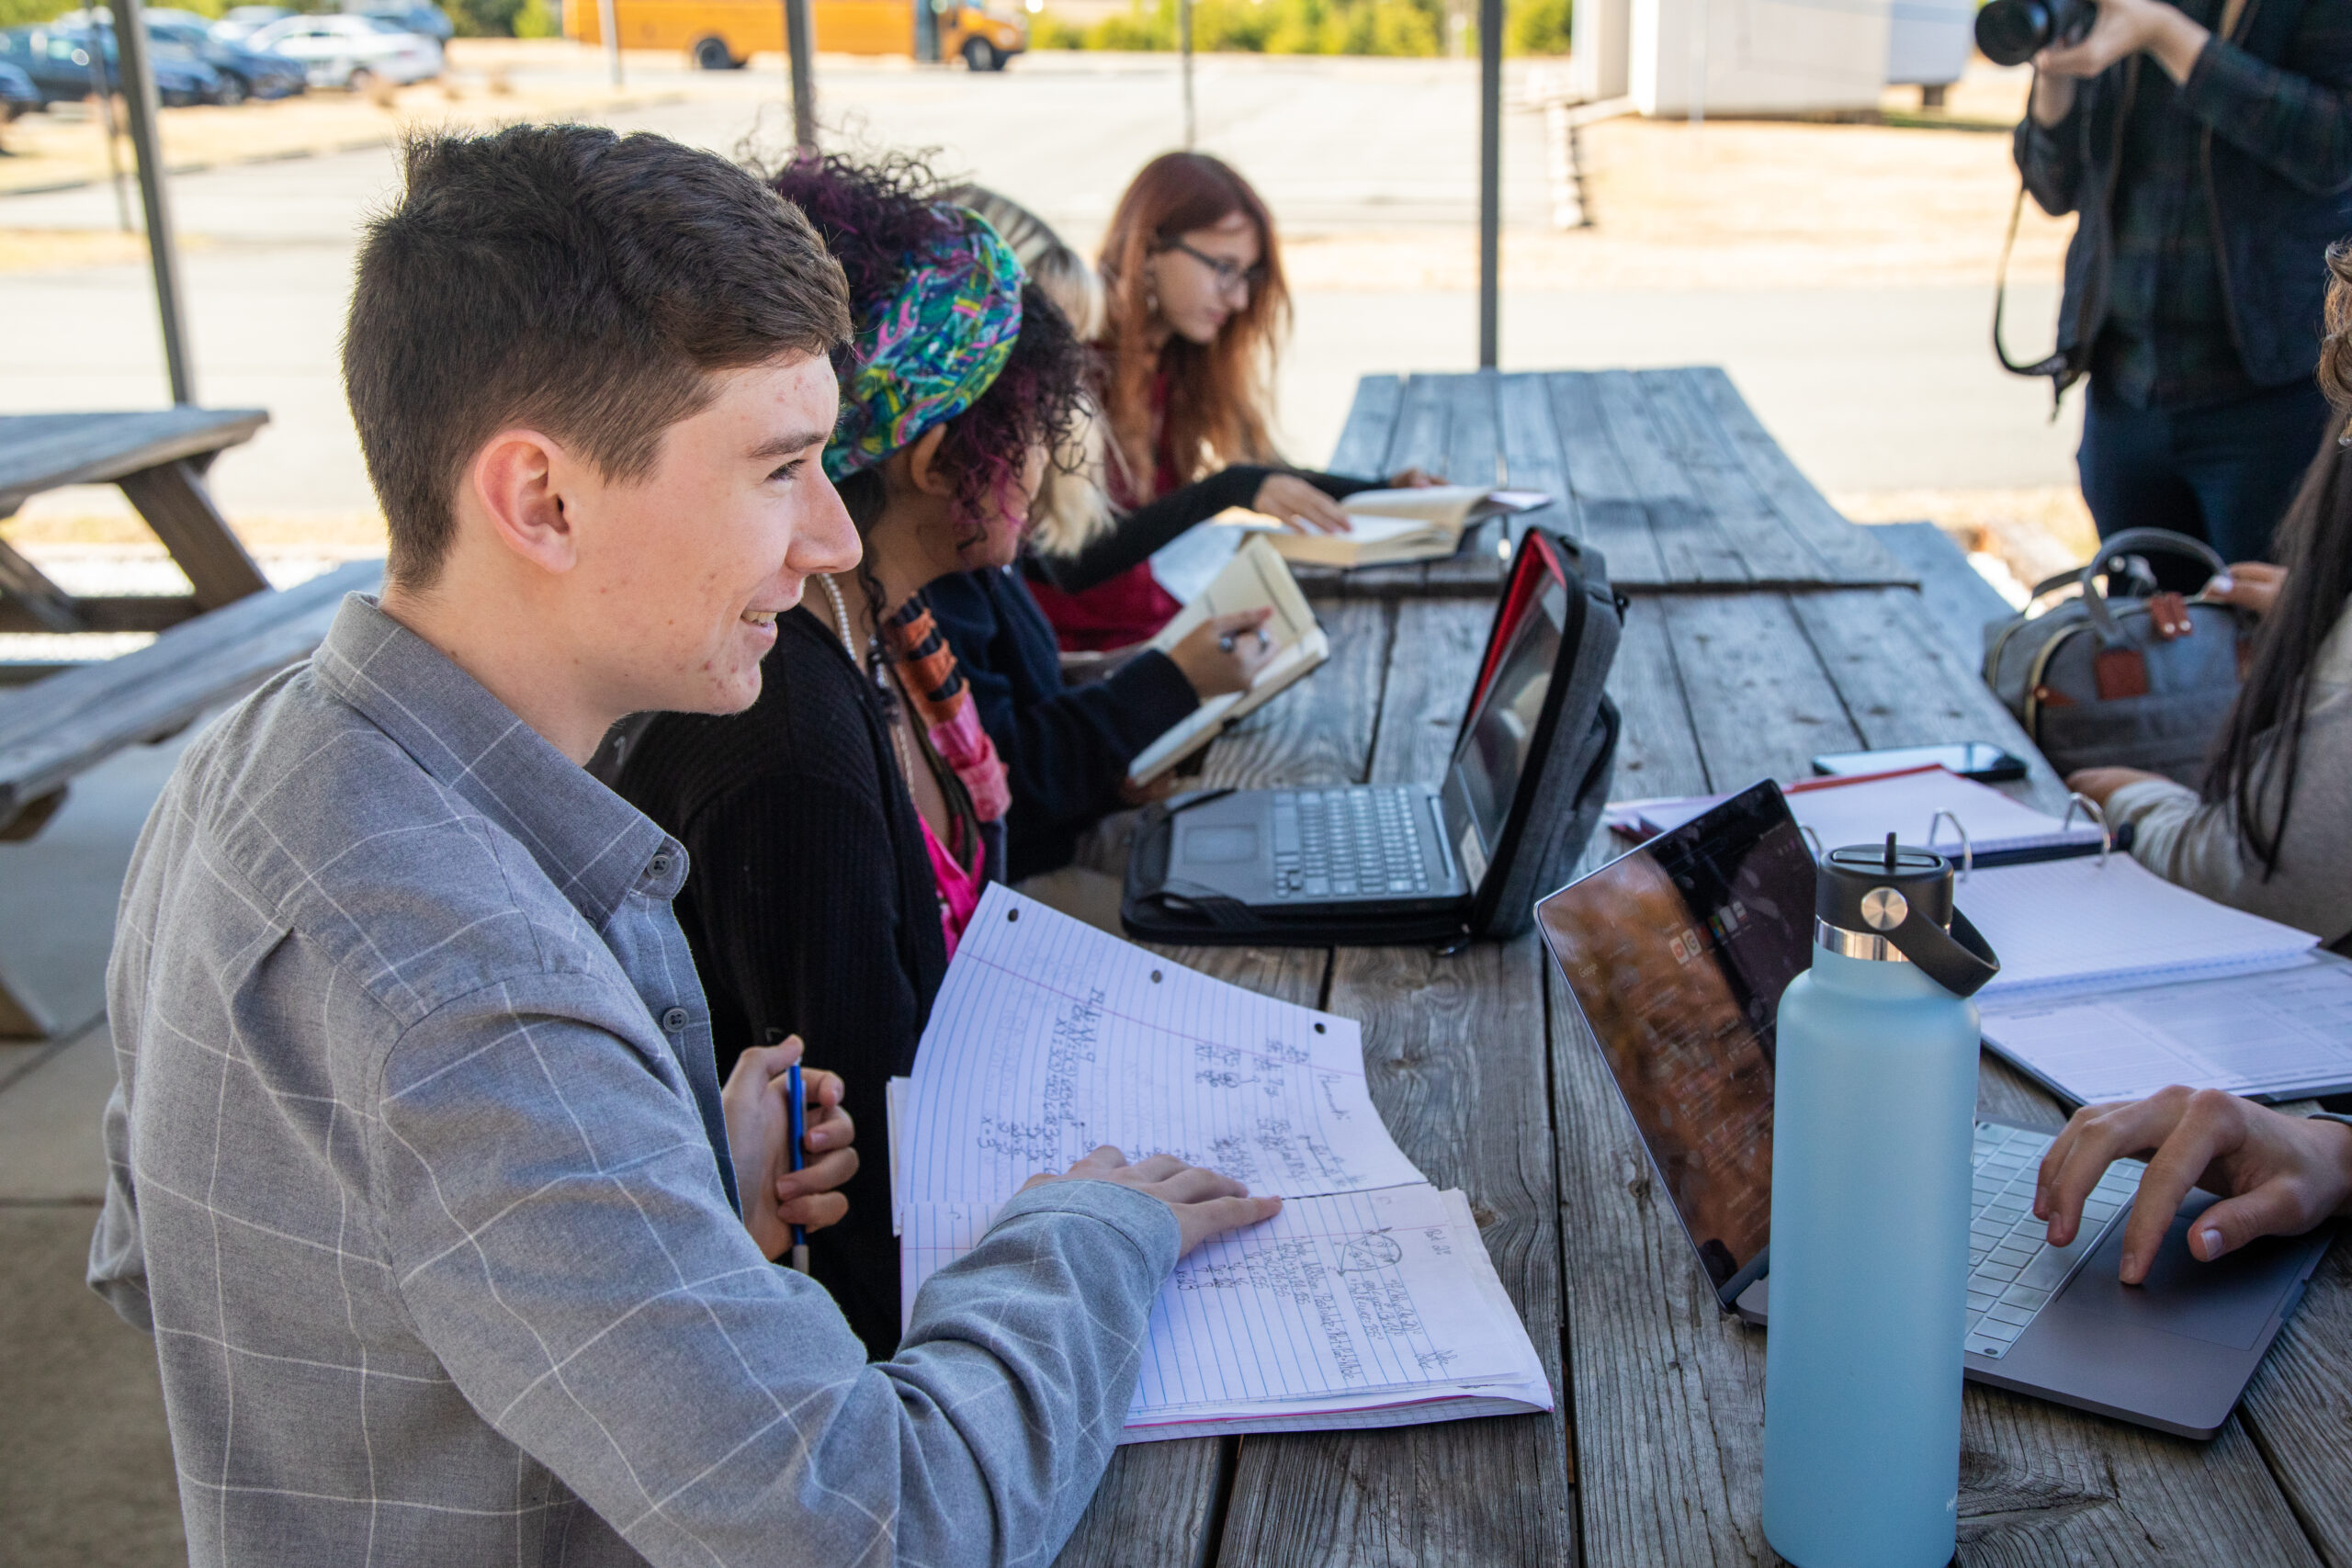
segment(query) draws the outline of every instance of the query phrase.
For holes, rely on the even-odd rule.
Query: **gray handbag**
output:
[[[2233,605],[2188,601],[2177,592],[2131,593],[2131,554],[2156,552],[2189,556],[2219,573],[2226,564],[2204,543],[2165,529],[2129,529],[2105,540],[2090,563],[2036,584],[2026,608],[2014,617],[1986,624],[1984,678],[2061,775],[2080,768],[2120,765],[2159,773],[2195,788],[2201,781],[2209,751],[2237,695],[2251,647],[2252,615]],[[2047,593],[2078,584],[2082,594],[2037,615],[2033,608]]]

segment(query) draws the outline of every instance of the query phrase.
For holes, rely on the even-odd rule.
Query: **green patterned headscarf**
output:
[[[965,209],[947,207],[955,224],[927,247],[909,254],[897,293],[856,312],[854,351],[857,359],[843,386],[842,419],[824,455],[824,470],[836,480],[875,465],[970,407],[1003,370],[1021,327],[1023,267],[988,221]]]

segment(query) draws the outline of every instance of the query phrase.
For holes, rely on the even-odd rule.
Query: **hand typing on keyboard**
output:
[[[2176,1212],[2193,1186],[2219,1194],[2224,1200],[2201,1212],[2188,1242],[2194,1256],[2210,1262],[2262,1235],[2302,1234],[2332,1214],[2352,1213],[2352,1128],[2337,1122],[2291,1117],[2217,1090],[2192,1091],[2176,1085],[2142,1100],[2086,1107],[2076,1112],[2041,1161],[2032,1209],[2052,1247],[2070,1247],[2084,1225],[2086,1203],[2116,1159],[2132,1156],[2148,1161],[2126,1227],[2119,1273],[2124,1283],[2142,1283]]]

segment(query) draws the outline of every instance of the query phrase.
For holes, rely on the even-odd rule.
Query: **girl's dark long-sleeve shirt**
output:
[[[1182,671],[1165,654],[1148,649],[1102,681],[1071,688],[1063,683],[1057,637],[1016,570],[1004,569],[956,574],[938,580],[925,590],[938,625],[955,651],[984,725],[1009,772],[1012,799],[1008,819],[1008,877],[1012,881],[1067,864],[1080,832],[1121,806],[1120,789],[1133,757],[1198,705],[1198,697]]]
[[[1023,560],[1026,573],[1069,595],[1084,592],[1135,567],[1197,525],[1232,507],[1249,506],[1268,477],[1288,471],[1332,498],[1340,499],[1385,482],[1325,473],[1262,466],[1237,465],[1166,494],[1128,513],[1074,556],[1059,557],[1034,553]]]
[[[830,628],[805,608],[778,616],[777,644],[763,662],[762,696],[741,716],[662,715],[627,746],[613,787],[686,846],[691,867],[674,905],[709,1004],[720,1074],[769,1027],[802,1036],[808,1066],[839,1073],[864,1155],[846,1189],[848,1218],[811,1237],[811,1264],[875,1358],[888,1358],[899,1341],[899,1264],[891,1226],[885,1108],[886,1079],[907,1073],[947,964],[933,873],[876,694]]]

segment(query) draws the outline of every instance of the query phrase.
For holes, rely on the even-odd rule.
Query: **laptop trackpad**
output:
[[[2043,1317],[2092,1315],[2105,1323],[2126,1323],[2238,1350],[2251,1349],[2308,1265],[2308,1238],[2263,1238],[2211,1264],[2198,1260],[2187,1248],[2190,1218],[2217,1200],[2195,1192],[2172,1223],[2143,1285],[2125,1286],[2118,1279],[2124,1224],[2113,1225],[2066,1290],[2045,1312]]]
[[[1258,829],[1253,825],[1201,825],[1189,826],[1181,835],[1179,863],[1189,865],[1228,865],[1253,863],[1260,858]]]

